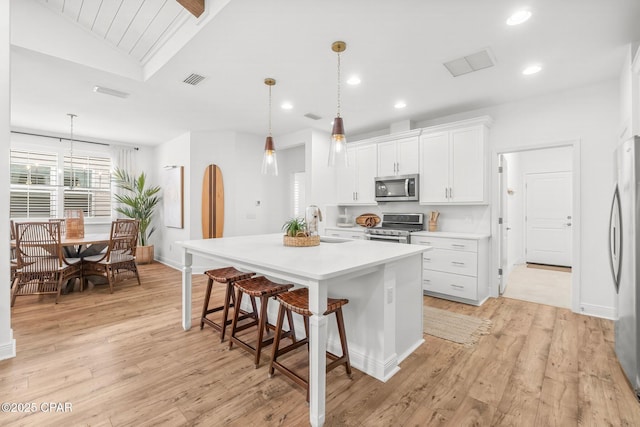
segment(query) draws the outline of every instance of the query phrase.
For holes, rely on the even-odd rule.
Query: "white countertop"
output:
[[[287,247],[283,245],[282,234],[270,234],[184,241],[176,243],[195,254],[214,255],[219,258],[267,268],[277,271],[286,271],[293,274],[315,280],[325,280],[369,267],[383,264],[430,250],[430,246],[383,244],[379,242],[363,240],[349,240],[339,243],[321,242],[319,246],[305,247]]]
[[[485,239],[490,237],[490,234],[467,233],[451,232],[439,231],[435,232],[423,231],[418,231],[411,234],[413,236],[433,237],[452,238],[465,239],[476,240],[480,240]]]

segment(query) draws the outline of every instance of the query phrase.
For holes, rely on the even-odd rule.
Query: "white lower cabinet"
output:
[[[325,233],[327,236],[344,238],[353,239],[358,239],[363,240],[365,239],[364,232],[365,230],[361,228],[360,229],[356,228],[337,228],[325,227]]]
[[[471,239],[429,236],[417,236],[413,234],[411,243],[432,246],[433,250],[423,253],[423,290],[424,294],[475,305],[481,305],[489,296],[489,252],[488,237],[476,238]]]

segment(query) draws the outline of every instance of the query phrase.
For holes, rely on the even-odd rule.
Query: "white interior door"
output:
[[[526,258],[526,262],[563,266],[572,266],[572,191],[571,172],[555,172],[551,173],[538,173],[526,174],[525,185]]]
[[[507,282],[508,264],[507,258],[508,252],[508,216],[508,203],[507,199],[508,189],[507,181],[508,175],[508,169],[507,160],[502,153],[499,157],[499,183],[500,205],[500,213],[501,223],[499,226],[499,249],[500,263],[499,268],[502,273],[500,276],[499,291],[500,295],[502,295],[506,289]]]

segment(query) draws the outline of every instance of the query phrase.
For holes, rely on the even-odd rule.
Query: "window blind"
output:
[[[85,217],[111,217],[111,162],[109,157],[64,155],[64,210],[83,210]]]
[[[15,218],[44,218],[56,216],[57,208],[58,162],[56,153],[16,150],[10,150],[10,217]]]

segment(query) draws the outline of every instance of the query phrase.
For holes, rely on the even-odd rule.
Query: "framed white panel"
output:
[[[175,166],[170,169],[165,170],[164,183],[163,189],[164,189],[163,199],[164,205],[164,225],[168,227],[177,228],[183,228],[184,198],[183,192],[184,170],[184,166]]]

